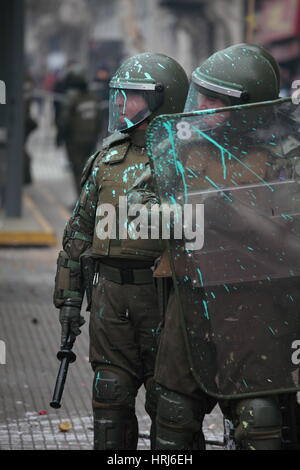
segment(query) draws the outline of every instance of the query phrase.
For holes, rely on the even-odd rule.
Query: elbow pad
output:
[[[65,252],[61,251],[59,254],[57,262],[57,270],[55,280],[55,287],[53,301],[54,299],[54,305],[58,308],[62,307],[67,299],[72,299],[75,306],[81,307],[82,302],[84,294],[84,284],[82,281],[81,268],[80,263],[75,261],[71,260]]]

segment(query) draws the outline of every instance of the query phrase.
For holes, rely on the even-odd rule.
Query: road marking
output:
[[[52,246],[58,243],[54,230],[45,218],[41,213],[32,199],[29,195],[25,194],[23,196],[23,201],[29,211],[33,214],[35,221],[42,230],[30,230],[26,231],[21,229],[9,230],[9,220],[5,219],[8,225],[8,229],[4,231],[5,221],[0,231],[0,245],[10,246],[15,245],[47,245]],[[22,224],[22,220],[20,217],[20,228]]]
[[[51,192],[51,191],[44,187],[41,190],[42,193],[45,198],[50,204],[55,206],[58,212],[64,220],[70,218],[71,212],[68,210],[62,205],[61,205],[59,201],[57,201]]]

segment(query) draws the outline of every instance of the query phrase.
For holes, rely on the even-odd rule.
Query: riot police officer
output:
[[[157,419],[157,449],[184,449],[203,448],[203,436],[200,440],[203,415],[213,407],[213,400],[202,389],[215,390],[215,385],[208,381],[216,374],[219,389],[228,394],[236,387],[236,393],[241,392],[242,386],[238,391],[237,362],[242,360],[239,372],[243,370],[243,387],[257,386],[254,382],[270,381],[275,389],[279,387],[278,368],[285,366],[286,379],[285,387],[292,386],[292,366],[287,367],[289,348],[284,339],[277,340],[277,350],[270,352],[263,334],[258,332],[247,343],[253,318],[263,312],[264,320],[276,325],[278,335],[284,297],[297,293],[298,277],[286,280],[263,281],[217,286],[213,285],[206,289],[192,289],[185,280],[178,284],[178,295],[182,300],[187,322],[182,322],[178,298],[172,289],[170,296],[156,364],[155,379],[161,386]],[[208,138],[210,142],[196,146],[192,143],[191,148],[185,147],[188,156],[184,162],[190,171],[197,172],[197,183],[203,177],[203,188],[229,181],[231,185],[255,183],[259,180],[266,181],[276,173],[278,180],[282,170],[287,177],[288,171],[282,157],[290,158],[299,151],[299,139],[279,160],[272,148],[273,143],[270,132],[268,142],[259,145],[257,141],[251,142],[251,132],[256,131],[256,125],[265,125],[269,115],[258,108],[246,119],[242,112],[231,117],[226,111],[203,117],[202,124],[212,131]],[[267,51],[258,46],[241,44],[217,52],[194,71],[185,111],[202,110],[278,99],[279,87],[279,76],[277,64]],[[280,449],[282,445],[283,416],[281,412],[286,405],[286,396],[255,394],[251,397],[238,400],[221,401],[222,409],[234,424],[234,439],[239,449]],[[239,152],[247,140],[251,153],[244,148],[244,156],[238,165],[229,158],[227,165],[214,157],[221,152],[233,147]],[[296,305],[289,305],[286,317],[292,329],[296,325],[298,312]],[[190,347],[195,366],[197,347],[200,351],[198,361],[201,365],[193,373],[186,347]],[[224,228],[227,214],[224,209],[225,215],[219,213],[220,226]],[[200,388],[194,374],[199,375],[204,387]],[[290,396],[293,411],[296,404],[295,395]],[[203,276],[201,260],[199,255],[198,272]],[[244,314],[238,322],[238,309],[243,309]],[[212,270],[214,263],[222,262],[221,257],[210,264]],[[195,324],[202,330],[197,336]],[[205,367],[211,368],[206,378]],[[186,182],[188,189],[192,189],[192,183]],[[228,345],[234,336],[235,345]],[[205,323],[209,316],[208,305],[212,318]],[[163,273],[158,266],[156,275]],[[227,264],[222,264],[223,269],[229,269]],[[205,320],[194,320],[202,315]],[[215,224],[211,233],[218,230]],[[237,223],[242,225],[242,215]],[[217,147],[210,144],[217,141]],[[250,352],[256,346],[258,351]],[[186,334],[189,340],[184,340]]]
[[[260,354],[260,362],[252,359],[248,344],[242,344],[251,325],[251,313],[258,315],[257,309],[265,309],[266,318],[279,319],[281,298],[292,292],[296,295],[297,278],[284,284],[276,281],[269,287],[268,282],[249,283],[230,286],[230,298],[225,297],[229,290],[226,284],[211,289],[209,302],[204,289],[192,289],[186,275],[177,286],[177,295],[171,290],[156,363],[155,380],[161,385],[157,421],[157,449],[197,449],[205,447],[202,431],[203,418],[214,406],[217,393],[206,393],[210,390],[216,392],[215,375],[224,394],[238,385],[238,380],[232,375],[235,368],[230,366],[237,360],[235,354],[243,358],[241,368],[251,377],[261,381],[264,373],[268,369],[270,382],[276,381],[276,367],[270,365],[270,355]],[[184,191],[192,190],[194,176],[197,183],[202,180],[204,187],[216,186],[229,178],[231,184],[251,184],[259,180],[264,181],[288,172],[287,162],[299,151],[299,140],[292,139],[291,145],[285,145],[286,159],[281,156],[279,147],[275,152],[274,134],[269,133],[269,141],[259,145],[251,136],[257,125],[265,125],[269,115],[259,108],[249,112],[250,120],[242,111],[231,116],[226,107],[277,99],[279,91],[279,70],[275,60],[266,50],[258,46],[242,44],[217,52],[194,71],[185,111],[225,108],[223,112],[206,114],[200,118],[201,126],[194,125],[193,133],[199,131],[201,140],[182,145],[182,151],[186,175],[181,161],[173,172],[160,159],[157,164],[161,173],[157,184],[163,186],[160,194],[166,194],[169,190],[175,200],[176,196],[176,186],[180,186],[178,178],[184,179]],[[280,408],[285,397],[258,396],[253,398],[222,402],[222,408],[234,423],[236,443],[240,448],[253,449],[279,449],[282,442],[282,417]],[[147,179],[141,194],[140,202],[155,203],[155,197],[151,190],[151,179]],[[165,252],[154,274],[163,277],[172,274]],[[232,147],[245,154],[237,167],[231,153],[226,166],[224,153]],[[245,305],[244,323],[235,323],[238,311]],[[236,328],[235,345],[238,350],[228,349],[228,341]],[[289,316],[293,324],[297,311],[297,307],[289,305]],[[280,359],[281,352],[279,348],[272,359],[278,365],[286,362]],[[175,256],[175,265],[180,265],[181,245]],[[198,278],[202,279],[201,255],[197,266]],[[240,147],[246,143],[251,149],[251,154]],[[202,132],[204,128],[212,130],[208,137]],[[174,180],[163,185],[167,175]],[[213,314],[213,320],[209,319],[208,304]],[[220,225],[226,219],[220,211]],[[264,343],[263,334],[260,338],[260,350]],[[290,395],[293,406],[295,405],[295,395]],[[188,125],[184,119],[178,123],[182,126]],[[175,144],[172,140],[172,150],[176,153]],[[221,148],[222,160],[217,155]],[[231,322],[227,323],[225,311]],[[286,371],[287,376],[291,374],[291,369]],[[182,314],[189,320],[183,321]],[[287,379],[285,386],[291,386]],[[194,360],[190,363],[190,354]],[[196,346],[201,351],[195,352]],[[201,377],[197,381],[195,375]],[[245,386],[249,386],[244,378]]]
[[[138,437],[138,427],[135,412],[135,399],[139,388],[144,383],[146,390],[146,409],[151,418],[153,433],[156,413],[156,390],[153,378],[157,342],[156,329],[159,319],[159,314],[151,267],[161,251],[161,242],[156,240],[136,240],[121,236],[120,232],[106,234],[100,230],[104,214],[101,209],[109,206],[115,209],[118,217],[118,209],[130,186],[143,171],[148,160],[145,150],[145,131],[149,122],[157,115],[182,111],[188,91],[188,79],[182,67],[174,60],[162,54],[144,53],[130,58],[121,65],[110,81],[109,131],[113,134],[103,142],[103,148],[90,158],[83,173],[81,194],[65,230],[63,241],[64,250],[59,254],[54,303],[60,310],[60,321],[62,325],[62,345],[66,342],[69,333],[72,341],[80,332],[80,327],[84,321],[80,314],[83,292],[83,282],[79,259],[86,257],[87,249],[95,262],[94,279],[90,304],[90,361],[95,374],[93,386],[94,449],[136,449]]]

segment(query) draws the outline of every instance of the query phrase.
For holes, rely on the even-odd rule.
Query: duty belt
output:
[[[153,272],[151,268],[148,269],[118,268],[106,265],[99,263],[99,268],[94,277],[93,285],[96,285],[98,282],[99,276],[103,276],[107,280],[120,284],[153,284]]]

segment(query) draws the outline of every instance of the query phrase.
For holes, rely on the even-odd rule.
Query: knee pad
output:
[[[133,378],[119,369],[98,367],[95,371],[93,387],[94,432],[94,450],[136,450],[138,439],[138,425],[135,413],[135,399],[137,392],[137,386]]]
[[[168,390],[161,387],[160,395],[158,400],[157,419],[157,449],[183,450],[196,449],[201,449],[205,448],[204,439],[202,431],[202,424],[204,416],[202,404],[197,401],[173,391]]]
[[[236,407],[236,413],[238,424],[235,430],[235,439],[238,445],[245,450],[279,450],[281,447],[281,429],[282,425],[281,414],[279,404],[276,398],[268,397],[246,399],[239,402]]]
[[[161,390],[158,401],[158,420],[163,426],[193,431],[199,429],[200,407],[196,400],[194,400],[186,396],[173,391],[168,390],[161,387]]]
[[[138,386],[133,378],[128,374],[120,369],[114,368],[109,368],[98,366],[95,371],[93,386],[93,408],[110,407],[127,407],[135,409],[135,399],[137,392]]]
[[[297,400],[297,393],[291,393],[289,394],[283,394],[278,397],[282,416],[282,450],[300,450],[300,405]]]

